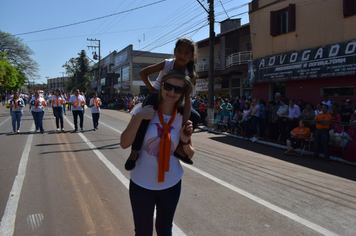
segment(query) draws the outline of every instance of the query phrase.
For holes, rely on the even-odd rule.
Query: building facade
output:
[[[250,94],[252,88],[250,84],[246,83],[248,78],[248,63],[252,58],[250,34],[250,29],[249,24],[243,25],[240,24],[240,19],[228,19],[220,23],[221,33],[215,37],[214,48],[214,95],[217,96],[221,95],[222,96],[230,95],[234,97]],[[197,71],[199,75],[196,85],[196,92],[200,94],[208,94],[209,68],[209,57],[210,53],[209,48],[209,38],[208,38],[201,41],[197,42],[198,47],[197,62]]]
[[[249,64],[249,81],[253,89],[253,97],[259,97],[269,101],[277,91],[284,96],[291,99],[307,101],[316,104],[323,101],[324,95],[328,95],[328,99],[342,104],[343,100],[347,99],[356,100],[356,33],[355,29],[356,21],[356,0],[337,1],[333,0],[253,0],[249,5],[249,13],[253,59]]]
[[[59,90],[67,92],[65,86],[66,81],[67,83],[68,77],[58,77],[56,78],[47,79],[47,87],[48,93],[53,93],[54,90],[59,89]]]
[[[144,83],[139,76],[139,72],[144,68],[150,65],[158,63],[164,60],[164,59],[174,57],[170,54],[157,53],[153,53],[144,51],[133,50],[133,46],[129,45],[115,55],[114,64],[114,70],[115,78],[117,78],[114,82],[113,88],[114,88],[116,93],[125,94],[143,94],[147,95],[149,91]],[[155,73],[150,76],[151,83],[153,84],[159,73]]]

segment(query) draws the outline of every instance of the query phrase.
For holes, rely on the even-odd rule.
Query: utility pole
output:
[[[49,84],[48,79],[51,77],[48,76],[44,77],[47,79],[47,93],[48,91]]]
[[[209,19],[210,32],[209,41],[209,69],[208,96],[208,122],[207,122],[209,127],[213,127],[214,123],[213,121],[214,119],[214,43],[215,39],[214,24],[215,19],[214,18],[214,0],[208,0],[209,6],[209,15],[208,19]]]
[[[93,41],[98,42],[98,45],[96,46],[87,46],[89,50],[90,49],[96,48],[100,49],[98,50],[99,52],[98,65],[99,63],[98,68],[98,84],[99,84],[100,84],[101,76],[101,61],[100,46],[100,40],[95,39],[91,39],[87,38],[87,41]],[[96,59],[95,57],[94,59]],[[96,85],[98,86],[100,86],[98,85]]]

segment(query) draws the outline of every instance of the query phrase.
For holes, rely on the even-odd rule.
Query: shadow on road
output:
[[[307,155],[299,156],[298,154],[294,154],[289,156],[284,156],[284,149],[280,149],[276,147],[266,145],[236,138],[227,136],[223,137],[217,134],[217,136],[211,138],[212,140],[257,153],[272,157],[280,160],[322,172],[336,176],[354,181],[356,181],[356,166],[349,165],[344,163],[334,161],[326,162],[320,158],[314,158],[311,156],[305,156]]]

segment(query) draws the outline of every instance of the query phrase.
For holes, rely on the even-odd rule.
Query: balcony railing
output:
[[[245,52],[241,52],[230,54],[232,55],[227,56],[226,61],[226,68],[237,65],[246,64],[247,64],[249,60],[252,60],[252,51],[243,51]]]
[[[199,72],[208,71],[209,69],[209,60],[202,59],[204,60],[199,62],[198,61],[197,68],[197,72]],[[214,70],[220,70],[220,60],[219,58],[215,58],[214,61]]]
[[[252,60],[252,51],[246,51],[242,52],[234,53],[226,57],[226,61],[225,68],[221,68],[220,65],[220,60],[219,58],[215,58],[214,61],[214,70],[217,70],[229,68],[229,67],[237,65],[247,64],[249,60]],[[200,62],[198,58],[197,68],[197,72],[209,71],[209,60],[203,59]]]

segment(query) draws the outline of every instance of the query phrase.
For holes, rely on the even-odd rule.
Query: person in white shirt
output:
[[[63,104],[65,103],[65,99],[63,98],[59,89],[57,89],[54,94],[51,98],[51,102],[53,110],[53,113],[55,117],[56,121],[56,130],[59,131],[59,122],[60,120],[61,130],[63,132],[64,132],[63,121]]]
[[[16,92],[15,92],[12,100],[11,100],[9,105],[12,109],[11,113],[12,119],[12,125],[13,129],[12,133],[18,133],[20,132],[21,120],[23,114],[23,110],[24,102],[22,98],[20,98],[18,93]],[[17,127],[16,125],[17,122]]]
[[[31,98],[30,102],[32,115],[33,117],[36,129],[36,133],[40,131],[42,133],[44,132],[43,125],[44,108],[46,107],[46,102],[44,98],[42,97],[38,91],[36,91],[35,94],[35,96]]]
[[[83,130],[83,123],[84,119],[83,108],[85,105],[85,101],[84,97],[80,95],[80,93],[79,89],[76,89],[73,96],[70,97],[69,104],[73,107],[71,108],[72,112],[74,121],[74,132],[77,132],[78,130],[78,115],[80,119],[80,128],[82,132]]]
[[[92,116],[94,131],[97,130],[98,130],[98,123],[100,115],[100,113],[101,99],[97,97],[97,93],[95,92],[93,92],[93,98],[91,98],[90,102],[89,107],[91,107]]]
[[[177,113],[177,109],[184,99],[185,91],[191,83],[189,77],[182,73],[175,71],[170,71],[168,74],[162,77],[159,89],[159,103],[157,111],[150,105],[144,107],[140,106],[132,112],[133,116],[129,124],[122,134],[120,140],[121,147],[125,149],[131,146],[134,141],[138,129],[143,119],[150,121],[146,132],[144,138],[135,167],[130,173],[130,186],[129,191],[134,221],[136,235],[152,235],[155,209],[156,207],[156,229],[157,235],[171,235],[174,215],[179,200],[181,189],[181,179],[183,175],[183,169],[180,163],[179,159],[175,158],[174,152],[180,142],[183,146],[183,150],[189,159],[194,155],[194,149],[191,136],[193,130],[193,126],[191,120],[182,126],[183,115]]]
[[[301,112],[299,106],[295,104],[295,103],[294,99],[290,99],[289,102],[289,110],[287,118],[287,138],[291,137],[290,136],[290,133],[294,128],[299,127],[299,121],[301,114]]]

